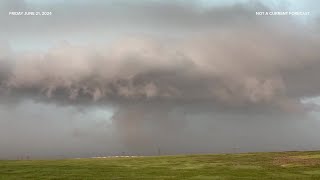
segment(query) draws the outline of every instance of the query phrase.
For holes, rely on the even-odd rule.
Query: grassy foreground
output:
[[[29,160],[7,161],[0,161],[0,179],[10,180],[11,179],[131,179],[220,179],[320,179],[320,152],[283,152],[279,153],[256,153],[234,154],[203,155],[170,156],[148,157],[118,158],[94,159],[78,159],[56,160]]]

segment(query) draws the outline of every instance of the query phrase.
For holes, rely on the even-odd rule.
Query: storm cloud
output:
[[[1,17],[6,24],[1,34],[17,34],[22,36],[38,33],[50,34],[57,31],[70,34],[75,30],[84,33],[118,25],[140,29],[144,33],[114,39],[102,44],[79,44],[62,40],[46,51],[36,51],[16,52],[4,41],[0,47],[0,103],[2,108],[9,111],[0,111],[1,121],[4,125],[0,128],[30,123],[29,130],[41,128],[42,123],[58,121],[52,132],[35,131],[44,135],[39,142],[31,142],[33,146],[49,145],[45,143],[46,138],[52,139],[55,133],[63,131],[68,138],[65,142],[73,142],[68,146],[53,141],[55,147],[71,147],[67,150],[62,148],[61,152],[70,156],[72,150],[79,153],[97,151],[101,152],[103,148],[110,152],[124,151],[139,154],[154,154],[159,147],[165,153],[218,152],[233,151],[235,147],[241,146],[242,151],[281,150],[290,150],[302,143],[307,150],[314,146],[319,147],[315,140],[317,135],[315,127],[319,126],[319,122],[309,113],[318,111],[318,103],[306,103],[303,99],[311,99],[320,95],[320,86],[318,78],[320,74],[320,35],[315,21],[309,20],[303,23],[291,16],[276,17],[255,15],[255,11],[271,11],[263,3],[249,4],[245,3],[225,6],[202,7],[191,4],[160,2],[129,3],[121,2],[104,6],[96,2],[88,6],[67,4],[61,7],[54,5],[45,7],[54,10],[55,15],[48,18],[31,19],[27,17]],[[2,139],[0,144],[7,147],[1,154],[16,154],[9,151],[15,147],[27,147],[15,138],[23,129],[18,128],[10,132],[4,131],[4,138],[8,133],[13,142]],[[113,112],[112,116],[96,122],[97,117],[92,117],[96,109],[106,109]],[[29,111],[39,113],[45,121],[35,120],[33,116],[20,116],[15,114],[28,114],[24,109],[29,106],[34,107]],[[90,123],[79,129],[67,123],[83,121]],[[10,7],[29,8],[28,3],[22,2]],[[46,111],[40,112],[38,105],[45,106]],[[90,114],[90,116],[79,117],[72,114]],[[18,27],[24,24],[27,28],[23,31]],[[162,33],[144,34],[145,31],[158,32]],[[30,131],[29,138],[38,136]],[[77,16],[82,17],[80,22],[74,20]],[[80,139],[80,144],[75,143],[73,139]],[[88,147],[77,151],[78,146]]]

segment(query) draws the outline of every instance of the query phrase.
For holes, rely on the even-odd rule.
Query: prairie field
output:
[[[15,179],[131,179],[191,179],[320,179],[320,151],[309,151],[307,152],[281,152],[226,154],[183,155],[173,156],[126,157],[91,158],[52,160],[4,160],[0,161],[0,179],[6,180]]]

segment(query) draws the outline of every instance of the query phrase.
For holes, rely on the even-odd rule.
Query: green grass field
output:
[[[164,156],[152,157],[115,158],[97,159],[77,159],[55,160],[22,160],[0,161],[0,179],[10,180],[11,179],[131,179],[211,179],[305,179],[320,179],[320,152],[292,152],[270,153],[255,153],[233,154],[205,155]]]

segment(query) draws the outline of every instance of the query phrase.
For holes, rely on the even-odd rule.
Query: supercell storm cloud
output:
[[[1,16],[4,27],[1,31],[2,42],[0,46],[0,111],[2,135],[11,138],[10,142],[0,137],[0,146],[14,147],[21,150],[11,152],[5,149],[1,152],[0,156],[9,157],[26,152],[38,156],[44,155],[55,156],[51,151],[42,154],[33,148],[44,149],[54,146],[62,154],[68,155],[81,147],[87,147],[75,152],[79,155],[90,152],[120,152],[153,154],[158,147],[169,153],[204,152],[220,152],[229,151],[234,146],[245,146],[242,151],[256,151],[290,149],[298,144],[303,144],[310,148],[320,146],[316,142],[318,122],[318,103],[316,99],[320,94],[320,37],[319,18],[314,16],[301,19],[290,16],[256,16],[257,11],[275,11],[266,4],[258,3],[253,4],[245,3],[215,5],[189,4],[178,1],[151,1],[143,3],[122,1],[108,4],[105,9],[101,9],[101,1],[76,5],[71,2],[62,7],[57,4],[44,4],[26,1],[5,1],[1,11],[23,11],[41,7],[54,13],[49,17],[23,17]],[[42,49],[36,42],[55,42]],[[32,130],[44,136],[36,142],[32,140],[36,135]],[[22,138],[24,130],[20,124],[28,124],[26,136]],[[35,48],[15,47],[20,40],[26,46]],[[52,146],[46,142],[49,138],[54,139]],[[55,123],[51,128],[43,125],[47,123]],[[267,148],[263,147],[262,143],[269,144]]]

